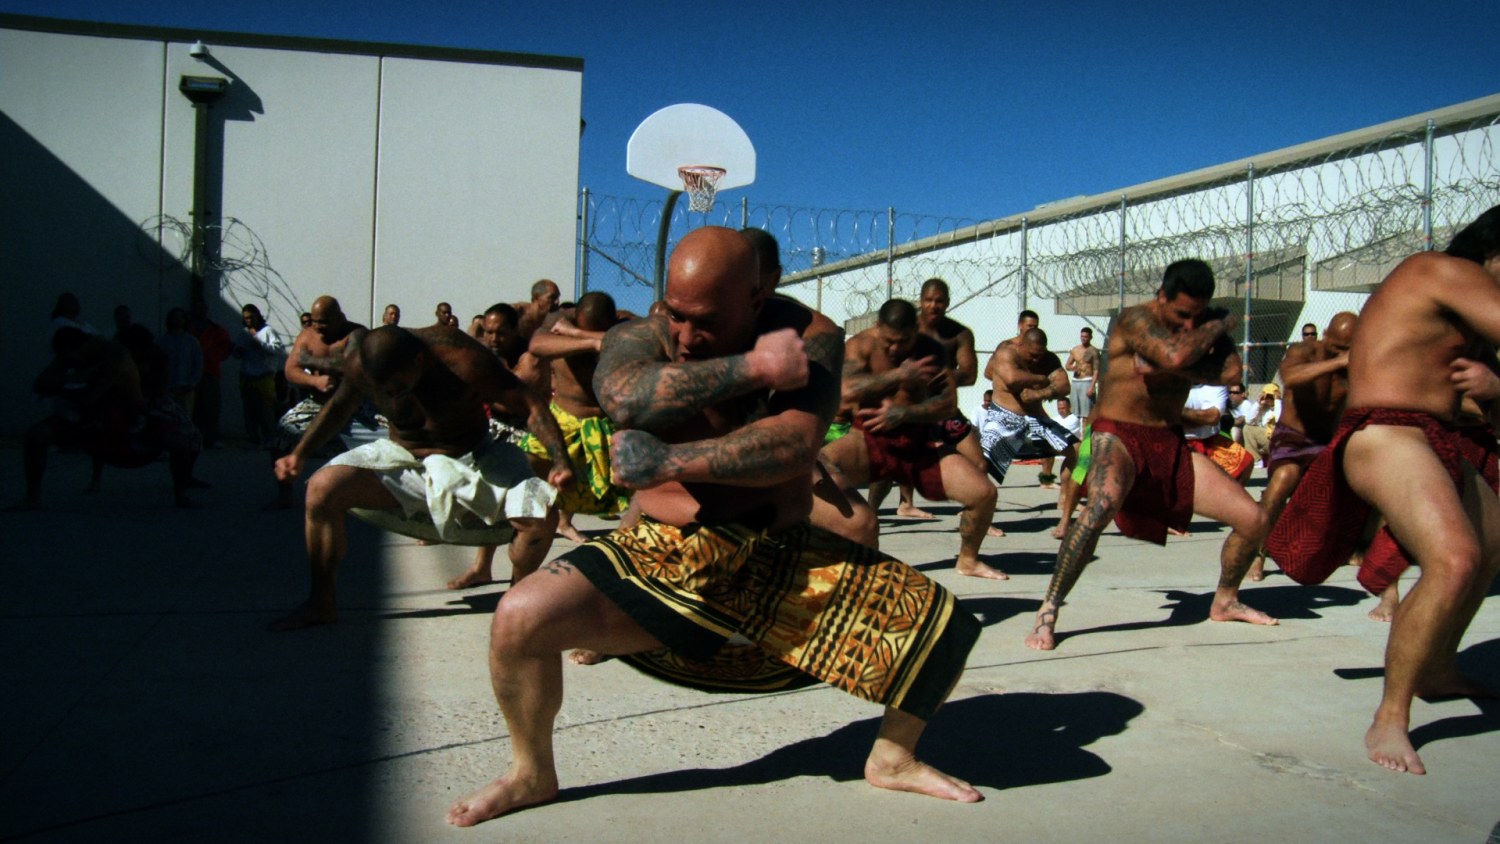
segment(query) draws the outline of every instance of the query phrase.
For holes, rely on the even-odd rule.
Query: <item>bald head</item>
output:
[[[680,241],[669,262],[667,284],[669,291],[682,286],[705,286],[714,291],[734,292],[757,287],[759,283],[759,262],[754,247],[739,231],[723,227],[702,227],[691,232]]]
[[[1358,316],[1351,312],[1340,312],[1333,317],[1324,331],[1323,340],[1332,350],[1339,353],[1346,352],[1350,347],[1358,322]]]
[[[316,322],[319,318],[343,317],[340,304],[334,296],[325,295],[316,298],[310,309],[310,313]]]
[[[601,291],[591,291],[581,296],[576,306],[575,321],[579,327],[588,331],[605,331],[618,321],[615,301],[609,294]]]
[[[384,383],[410,365],[418,362],[425,349],[421,342],[408,331],[397,326],[382,326],[364,334],[359,343],[360,361],[367,375],[377,383]]]
[[[310,319],[309,324],[325,342],[332,342],[344,335],[347,321],[338,302],[334,297],[325,295],[316,299],[310,309]]]

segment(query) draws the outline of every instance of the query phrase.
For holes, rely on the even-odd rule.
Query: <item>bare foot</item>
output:
[[[337,612],[335,608],[329,607],[319,607],[305,601],[290,613],[268,624],[267,630],[274,632],[281,632],[337,623]]]
[[[996,580],[1006,580],[1010,579],[1007,574],[984,563],[979,561],[966,562],[960,559],[954,568],[960,575]]]
[[[1061,540],[1066,533],[1067,527],[1061,523],[1050,530],[1050,536],[1055,539]]]
[[[987,530],[986,536],[993,538],[1003,538],[1007,535],[1003,530],[996,526],[991,525]]]
[[[1025,644],[1030,648],[1037,650],[1049,651],[1055,649],[1056,645],[1055,636],[1055,626],[1057,619],[1057,611],[1052,609],[1043,609],[1038,612],[1035,625],[1031,634],[1026,637]]]
[[[1387,623],[1392,622],[1399,602],[1398,585],[1393,584],[1381,593],[1377,607],[1371,610],[1367,615],[1370,620]]]
[[[440,545],[443,543],[437,541],[422,539],[418,539],[416,543],[418,547],[430,547]]]
[[[573,525],[559,523],[556,531],[557,535],[575,543],[582,544],[587,542],[588,538],[579,532]]]
[[[557,797],[558,787],[555,776],[524,782],[509,773],[478,790],[456,801],[446,814],[447,823],[461,827],[470,827],[512,811],[550,801]]]
[[[1237,621],[1260,625],[1278,625],[1279,621],[1265,613],[1254,609],[1235,599],[1221,606],[1216,603],[1210,608],[1210,619],[1219,622]]]
[[[865,765],[865,777],[868,783],[878,788],[916,793],[952,801],[971,803],[983,801],[983,795],[969,783],[947,774],[910,756],[899,762],[889,763],[877,761],[873,753]]]
[[[582,648],[577,648],[568,653],[567,658],[570,662],[580,665],[593,665],[601,663],[610,659],[610,656],[599,652]]]
[[[1264,555],[1257,555],[1253,560],[1246,576],[1247,579],[1253,582],[1259,582],[1264,580],[1264,563],[1265,559]]]
[[[1169,527],[1168,532],[1169,535],[1183,537],[1188,536],[1188,531]]]
[[[1372,761],[1392,771],[1422,775],[1427,772],[1411,742],[1407,729],[1400,725],[1383,725],[1377,720],[1368,730],[1365,739],[1368,757]]]
[[[921,509],[912,504],[899,504],[896,510],[896,515],[899,517],[922,520],[935,520],[937,517],[931,513]]]
[[[461,575],[449,581],[445,586],[451,590],[460,590],[489,584],[495,582],[487,566],[485,570],[476,570],[471,568]]]

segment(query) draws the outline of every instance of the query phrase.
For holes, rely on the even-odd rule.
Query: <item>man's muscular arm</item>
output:
[[[932,383],[944,374],[944,370],[933,355],[918,359],[910,358],[892,369],[877,374],[870,372],[868,352],[864,344],[850,343],[843,366],[843,402],[853,405],[869,403],[893,394],[903,387],[918,388]]]
[[[1172,331],[1155,319],[1143,305],[1125,310],[1117,321],[1118,328],[1126,332],[1126,339],[1135,355],[1157,370],[1185,372],[1194,364],[1200,361],[1237,322],[1232,314],[1209,320],[1194,328],[1180,332]]]
[[[1347,353],[1323,360],[1312,360],[1312,353],[1310,349],[1300,348],[1303,344],[1299,344],[1289,349],[1279,368],[1279,372],[1284,386],[1289,389],[1309,384],[1324,376],[1344,370],[1348,364],[1348,357]]]
[[[665,324],[658,320],[643,320],[617,325],[608,332],[595,372],[594,387],[601,409],[622,428],[666,430],[692,418],[708,407],[759,389],[783,390],[795,388],[806,382],[807,372],[802,340],[789,328],[760,336],[751,352],[708,360],[676,363],[670,361],[671,340],[665,333]]]
[[[1071,392],[1071,383],[1065,369],[1058,367],[1045,377],[1048,381],[1044,386],[1023,389],[1017,396],[1022,403],[1051,400],[1069,396]]]
[[[558,332],[555,328],[551,331],[538,331],[532,335],[528,348],[530,353],[545,360],[566,357],[578,354],[596,352],[601,348],[605,332],[587,332],[575,327],[572,332]],[[566,321],[560,321],[556,325],[563,325]]]
[[[805,339],[808,378],[805,387],[779,392],[772,398],[768,416],[716,438],[671,445],[642,430],[621,430],[613,439],[613,471],[616,481],[629,488],[642,489],[673,481],[688,483],[701,482],[750,487],[773,486],[807,474],[815,461],[824,434],[837,408],[839,366],[845,352],[842,332],[835,327]]]
[[[972,386],[977,382],[978,370],[977,356],[973,334],[971,330],[964,328],[957,337],[957,343],[955,351],[955,380],[958,387]]]

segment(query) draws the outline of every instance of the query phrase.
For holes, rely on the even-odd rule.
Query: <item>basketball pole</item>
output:
[[[671,190],[668,194],[664,204],[660,222],[656,247],[654,282],[655,301],[660,301],[664,299],[664,284],[666,247],[670,225],[676,202],[683,192],[679,190]]]

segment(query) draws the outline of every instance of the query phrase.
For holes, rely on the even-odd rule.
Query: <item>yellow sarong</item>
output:
[[[562,432],[569,460],[576,475],[573,487],[559,491],[557,502],[560,509],[567,513],[596,515],[620,513],[628,507],[632,491],[614,485],[611,481],[609,445],[610,438],[616,429],[611,420],[603,416],[578,418],[553,402],[549,407]],[[533,434],[526,434],[519,445],[529,454],[545,459],[551,459],[547,449]]]

